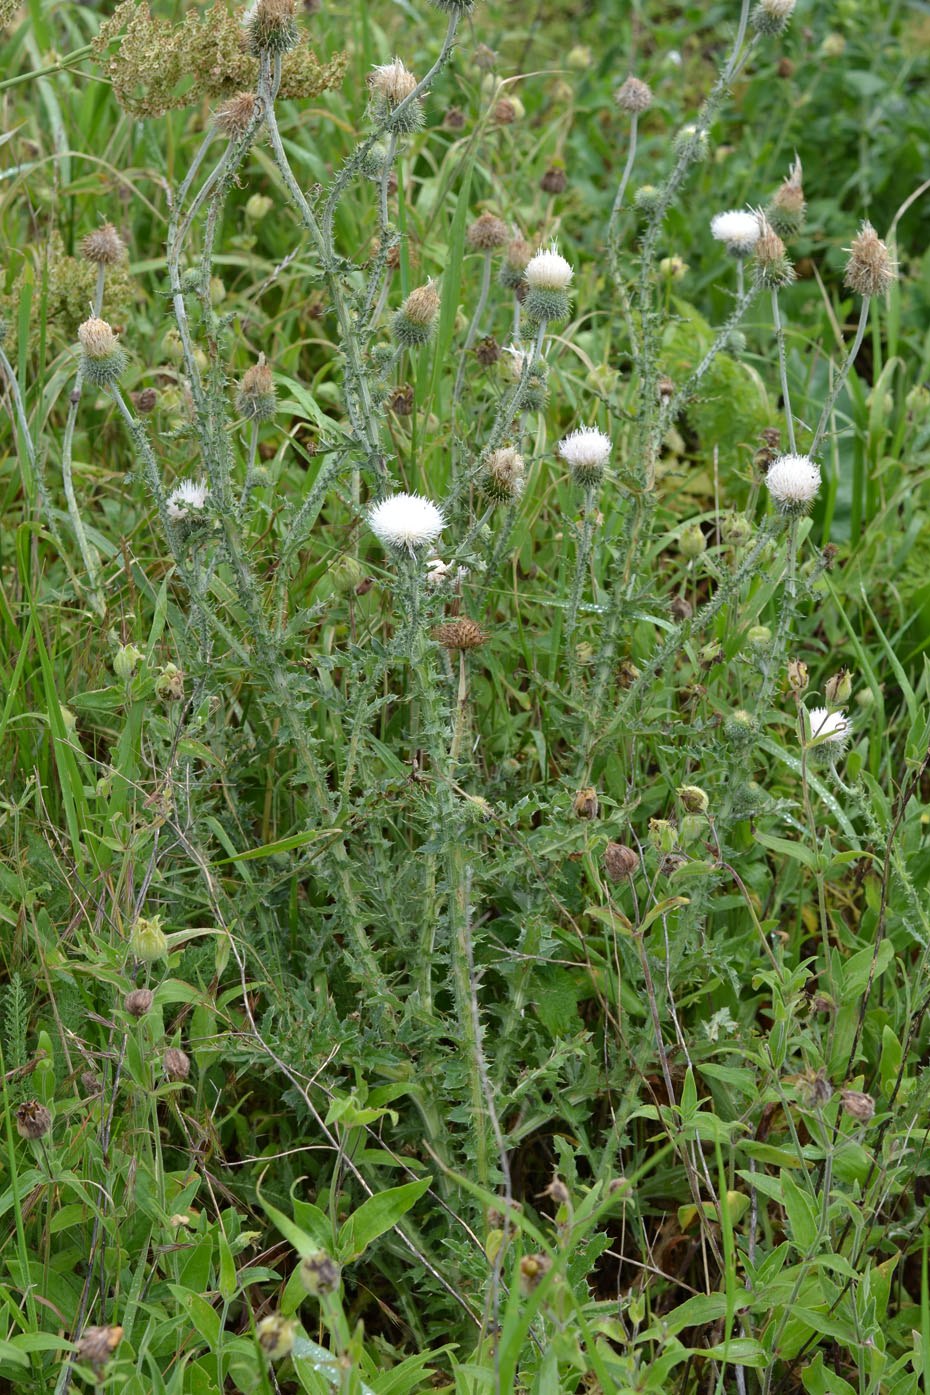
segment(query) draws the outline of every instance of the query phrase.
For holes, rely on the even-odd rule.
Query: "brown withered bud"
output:
[[[443,121],[443,127],[448,130],[455,131],[463,129],[466,123],[466,117],[462,110],[458,107],[453,106],[448,109]]]
[[[387,194],[392,197],[397,193],[399,185],[398,182],[398,177],[395,171],[391,170],[388,175],[386,187]]]
[[[693,608],[690,602],[684,596],[676,596],[672,601],[670,607],[670,612],[673,619],[680,623],[682,623],[692,618],[693,612]]]
[[[550,166],[545,172],[540,182],[541,189],[545,192],[554,195],[559,195],[565,192],[567,185],[567,177],[565,169],[559,166]]]
[[[35,1099],[22,1104],[17,1108],[15,1118],[17,1132],[25,1139],[35,1141],[44,1137],[52,1127],[52,1117],[48,1108]]]
[[[239,137],[245,133],[256,114],[257,99],[254,94],[247,92],[240,92],[227,100],[217,111],[214,118],[217,126],[222,133],[231,139]]]
[[[546,1254],[527,1255],[522,1258],[519,1265],[519,1286],[521,1294],[527,1296],[535,1291],[551,1269],[552,1261]]]
[[[760,434],[760,438],[763,444],[774,450],[780,450],[781,444],[781,430],[777,427],[768,427],[761,430]]]
[[[593,787],[585,787],[577,792],[573,800],[573,811],[576,817],[593,821],[598,816],[599,806],[596,791]]]
[[[799,1085],[802,1097],[809,1108],[820,1110],[831,1098],[833,1094],[833,1089],[826,1077],[825,1072],[822,1070],[815,1074],[812,1073],[800,1080]]]
[[[617,681],[619,686],[625,690],[630,688],[640,675],[640,671],[632,661],[625,660],[620,663],[617,673]]]
[[[466,245],[470,250],[491,251],[506,245],[511,239],[507,225],[502,219],[489,212],[484,212],[469,227],[466,233]]]
[[[784,79],[790,78],[794,75],[795,69],[795,65],[793,61],[786,56],[782,56],[777,66],[777,70],[778,76]]]
[[[144,987],[131,990],[124,997],[123,1004],[125,1011],[134,1017],[141,1018],[146,1015],[152,1006],[153,994],[150,989]]]
[[[518,108],[512,100],[506,97],[501,97],[495,103],[491,112],[492,121],[500,125],[510,125],[517,119]]]
[[[687,858],[682,854],[673,851],[664,854],[660,857],[657,869],[660,875],[667,878],[672,876],[678,869],[686,864]]]
[[[624,82],[614,95],[615,103],[619,109],[630,114],[638,114],[643,112],[651,106],[653,101],[653,95],[648,85],[641,80],[631,75]]]
[[[640,861],[638,853],[628,845],[612,842],[607,845],[604,852],[604,869],[609,880],[616,883],[633,877],[639,869]]]
[[[300,1270],[300,1278],[304,1287],[311,1296],[319,1296],[329,1294],[337,1290],[340,1282],[340,1269],[333,1259],[325,1252],[321,1251],[301,1259]]]
[[[152,412],[157,404],[158,395],[156,389],[150,387],[130,394],[131,401],[139,414],[147,414]]]
[[[79,1362],[85,1363],[99,1373],[107,1364],[121,1341],[123,1334],[123,1326],[113,1325],[87,1327],[77,1342],[77,1358]]]
[[[100,1093],[101,1089],[101,1081],[94,1071],[90,1070],[86,1070],[81,1073],[80,1077],[81,1085],[86,1095],[93,1097]]]
[[[675,387],[673,380],[666,375],[662,375],[657,379],[656,386],[657,394],[660,399],[669,399],[674,395]]]
[[[883,295],[897,277],[897,268],[886,245],[878,236],[871,224],[866,219],[850,248],[850,257],[845,270],[844,286],[863,296]]]
[[[490,367],[497,363],[501,355],[500,345],[493,335],[489,335],[479,341],[474,351],[477,360],[483,367]]]
[[[858,1122],[867,1123],[873,1118],[875,1111],[875,1102],[873,1097],[866,1093],[849,1089],[843,1089],[840,1093],[841,1104],[845,1112]]]
[[[125,255],[125,247],[115,227],[109,222],[87,234],[83,239],[81,245],[81,253],[84,258],[98,265],[105,266],[116,265]]]
[[[438,643],[450,651],[472,650],[479,647],[487,641],[488,636],[478,623],[467,617],[460,617],[441,624],[434,629],[433,636]]]
[[[570,1202],[570,1193],[564,1181],[556,1174],[552,1179],[547,1187],[538,1195],[548,1197],[554,1201],[557,1206],[568,1205]]]
[[[169,1081],[176,1083],[185,1081],[190,1073],[191,1064],[189,1056],[179,1048],[170,1047],[165,1050],[163,1060],[165,1073]]]
[[[838,554],[839,549],[837,545],[832,543],[826,543],[822,550],[822,558],[827,569],[831,569]]]
[[[409,416],[413,414],[415,407],[414,388],[409,384],[403,384],[394,388],[389,399],[389,409],[399,416]]]

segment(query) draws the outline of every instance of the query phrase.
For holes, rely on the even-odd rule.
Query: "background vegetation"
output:
[[[225,91],[211,44],[143,42],[127,70],[88,50],[112,6],[37,1],[2,13],[0,204],[5,413],[0,431],[0,1032],[5,1118],[0,1176],[0,1385],[35,1393],[94,1385],[129,1395],[214,1395],[221,1391],[795,1391],[835,1395],[926,1391],[930,1346],[927,1270],[928,742],[930,341],[927,176],[930,10],[889,0],[801,1],[785,34],[759,42],[710,121],[709,158],[690,167],[656,250],[685,264],[654,275],[660,370],[680,384],[732,310],[736,273],[708,227],[718,210],[765,205],[800,155],[808,219],[789,247],[799,278],[781,293],[792,408],[808,443],[859,313],[843,282],[845,250],[866,216],[896,252],[901,279],[870,307],[867,335],[831,421],[820,494],[802,535],[797,593],[786,584],[789,529],[770,512],[763,467],[786,431],[770,300],[761,295],[663,439],[655,484],[644,492],[637,449],[642,387],[623,304],[636,287],[642,216],[626,199],[619,288],[609,274],[606,231],[630,136],[612,93],[631,69],[651,84],[630,192],[669,175],[675,131],[694,118],[731,46],[739,4],[481,4],[461,23],[454,51],[426,99],[424,129],[403,141],[390,200],[386,295],[373,352],[405,295],[433,277],[443,298],[434,342],[371,369],[382,449],[394,485],[448,504],[440,555],[466,572],[426,592],[376,542],[364,510],[379,490],[345,406],[347,359],[331,287],[362,287],[380,239],[378,181],[355,179],[336,209],[334,283],[293,211],[267,139],[257,139],[219,209],[206,295],[189,302],[204,376],[223,398],[264,352],[277,386],[277,414],[261,428],[237,535],[259,604],[250,614],[220,507],[185,563],[169,549],[151,479],[111,395],[90,384],[69,404],[98,270],[80,255],[85,234],[111,221],[129,256],[107,272],[102,308],[129,358],[121,386],[154,446],[165,490],[205,469],[172,309],[165,248],[171,207]],[[316,56],[277,115],[299,187],[318,200],[371,127],[366,76],[397,53],[421,77],[438,56],[447,16],[424,4],[335,0],[300,16]],[[477,354],[465,344],[484,269],[465,231],[486,210],[539,246],[554,236],[575,269],[571,315],[545,342],[547,400],[510,431],[528,466],[522,497],[489,513],[474,472],[506,398],[515,298],[493,278]],[[798,722],[844,664],[850,669],[852,740],[836,768],[814,760]],[[597,424],[614,442],[608,473],[591,508],[555,447],[578,424]],[[480,622],[487,642],[460,655],[429,639],[432,625],[458,615]],[[239,487],[248,470],[250,427],[231,408],[226,440]],[[196,220],[182,263],[198,274],[205,226]],[[616,876],[617,843],[637,854],[633,876]],[[138,1017],[125,995],[147,985],[155,998]],[[82,546],[63,484],[70,455]],[[187,6],[154,0],[156,16],[180,23]]]

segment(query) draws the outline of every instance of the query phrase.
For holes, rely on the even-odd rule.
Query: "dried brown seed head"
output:
[[[632,848],[626,845],[614,842],[608,844],[604,853],[604,867],[608,879],[613,882],[620,882],[633,876],[640,868],[640,859],[638,853]]]
[[[567,177],[565,169],[559,166],[550,166],[545,172],[540,182],[541,189],[545,192],[554,195],[559,195],[565,192],[567,185]]]
[[[144,987],[131,990],[125,995],[123,1003],[124,1009],[133,1017],[140,1018],[146,1015],[152,1006],[153,994],[150,989]]]
[[[491,251],[506,245],[510,240],[510,232],[503,220],[488,211],[478,217],[469,227],[466,234],[466,245],[471,250]]]
[[[849,1089],[843,1089],[840,1094],[842,1106],[846,1113],[858,1122],[867,1123],[873,1118],[875,1111],[875,1102],[873,1097],[866,1093]]]
[[[181,1049],[172,1047],[165,1050],[163,1060],[165,1074],[169,1080],[176,1083],[185,1081],[190,1073],[191,1064],[189,1056]]]
[[[850,248],[850,257],[845,270],[844,286],[863,296],[882,295],[897,278],[897,268],[886,245],[879,237],[870,223],[865,221]]]
[[[16,1111],[16,1128],[21,1137],[34,1141],[38,1140],[45,1136],[51,1128],[52,1122],[52,1117],[48,1108],[36,1100],[31,1100],[20,1105]]]
[[[433,634],[434,639],[441,645],[449,650],[468,650],[478,648],[487,641],[488,636],[478,623],[467,617],[460,617],[435,627]]]
[[[624,82],[614,95],[616,104],[619,109],[631,114],[638,114],[643,112],[651,106],[653,101],[653,95],[648,85],[641,80],[631,75]]]
[[[412,94],[418,84],[414,74],[408,70],[400,58],[395,57],[390,64],[375,66],[367,79],[369,87],[374,94],[384,99],[390,107],[395,107]]]
[[[493,335],[489,335],[479,341],[474,350],[477,361],[484,367],[490,367],[497,363],[500,358],[501,352],[500,345]]]
[[[83,239],[81,245],[82,256],[87,260],[103,266],[115,265],[125,257],[125,247],[115,227],[109,222],[87,234]]]
[[[123,1326],[113,1325],[95,1326],[86,1328],[77,1343],[77,1359],[91,1366],[98,1372],[106,1366],[121,1341],[123,1334]]]
[[[257,102],[256,96],[248,91],[236,94],[220,106],[215,115],[215,123],[223,134],[232,139],[243,135],[255,117]]]

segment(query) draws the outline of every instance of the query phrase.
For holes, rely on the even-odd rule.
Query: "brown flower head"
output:
[[[884,294],[897,277],[897,268],[886,245],[878,236],[871,224],[866,219],[850,248],[850,257],[845,270],[844,286],[863,296],[870,296]]]
[[[191,1063],[187,1054],[181,1049],[172,1047],[165,1050],[163,1060],[166,1077],[174,1083],[186,1081],[190,1073]]]
[[[125,257],[125,247],[114,226],[107,222],[101,227],[87,234],[80,245],[83,258],[99,265],[107,266],[116,264]]]
[[[433,632],[434,639],[441,645],[450,651],[457,650],[462,651],[478,648],[487,641],[488,636],[478,623],[465,616],[446,622],[436,627]]]
[[[867,1123],[873,1118],[875,1111],[875,1102],[872,1096],[866,1093],[849,1089],[843,1089],[840,1094],[842,1106],[846,1113],[858,1122]]]
[[[618,108],[630,114],[638,114],[643,112],[651,106],[653,101],[653,95],[649,86],[641,80],[631,75],[624,82],[614,95],[615,101]]]
[[[35,1099],[24,1103],[16,1109],[16,1128],[21,1137],[34,1141],[43,1138],[49,1131],[52,1124],[52,1117],[48,1108]]]
[[[367,79],[369,87],[374,95],[382,98],[391,107],[395,107],[412,94],[418,84],[414,74],[408,70],[400,58],[395,57],[391,63],[375,66]]]
[[[633,876],[639,870],[640,860],[638,853],[632,848],[623,844],[612,842],[607,845],[604,854],[604,867],[608,879],[613,882],[620,882]]]
[[[489,212],[484,212],[469,227],[466,234],[466,245],[470,250],[493,251],[505,245],[510,241],[510,233],[504,220]]]
[[[132,1017],[140,1018],[146,1015],[152,1006],[153,994],[151,990],[143,987],[132,990],[125,995],[123,1003],[124,1008]]]
[[[254,94],[249,92],[242,92],[236,94],[220,106],[215,115],[216,124],[222,133],[231,139],[242,136],[248,128],[255,115],[257,104],[257,100]]]

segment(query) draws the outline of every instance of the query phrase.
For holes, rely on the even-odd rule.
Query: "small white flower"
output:
[[[717,214],[712,218],[710,224],[712,236],[723,243],[730,254],[736,257],[745,258],[751,255],[760,234],[760,225],[757,215],[748,210],[729,210]]]
[[[805,513],[818,495],[820,484],[820,467],[807,456],[789,454],[777,458],[770,466],[766,478],[766,484],[774,503],[784,513],[797,515]]]
[[[852,723],[842,712],[830,710],[824,707],[817,707],[809,710],[806,714],[807,738],[810,743],[815,742],[833,749],[842,748],[851,735]]]
[[[573,268],[557,249],[557,245],[554,240],[549,248],[537,252],[529,261],[525,270],[526,279],[531,288],[544,290],[559,291],[567,289],[573,275]]]
[[[198,512],[204,509],[209,489],[205,478],[198,481],[185,480],[174,489],[166,500],[168,517],[175,522],[187,518],[191,511]]]
[[[610,438],[595,427],[582,426],[568,434],[558,445],[558,451],[562,458],[573,468],[580,468],[584,470],[598,470],[604,467],[611,454],[612,444]]]
[[[446,524],[442,510],[431,501],[415,494],[399,493],[384,499],[372,506],[367,515],[369,526],[385,548],[406,550],[412,555],[417,549],[435,542]]]

